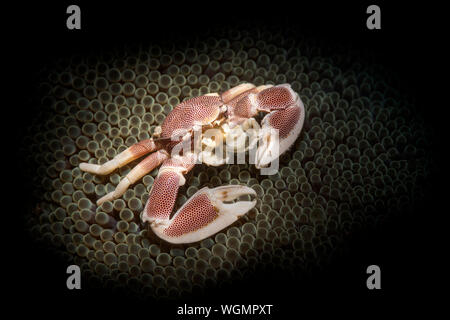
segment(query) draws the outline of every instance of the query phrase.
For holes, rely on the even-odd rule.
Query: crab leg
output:
[[[160,150],[155,152],[148,156],[133,168],[119,183],[114,191],[107,194],[98,200],[97,201],[97,205],[100,205],[106,201],[111,201],[118,198],[125,193],[129,186],[137,181],[158,166],[170,156],[165,150]]]
[[[121,167],[138,158],[146,154],[154,151],[159,149],[156,143],[151,138],[139,142],[131,146],[113,158],[102,165],[99,165],[87,163],[80,163],[79,167],[83,171],[89,172],[94,174],[105,175],[110,173],[116,169]]]
[[[169,159],[165,160],[160,169],[151,189],[148,200],[142,213],[141,218],[143,222],[148,221],[164,221],[169,219],[171,213],[175,203],[179,187],[185,184],[185,180],[184,175],[194,167],[195,163],[195,155],[191,153],[184,156],[178,156],[176,155]]]
[[[237,185],[230,185],[210,189],[206,187],[199,190],[177,211],[171,219],[147,219],[150,223],[151,228],[157,236],[171,243],[190,243],[199,241],[208,237],[216,233],[230,225],[246,213],[255,206],[257,200],[249,201],[241,201],[233,203],[225,203],[225,201],[231,201],[237,199],[239,196],[248,194],[252,195],[256,195],[255,191],[249,187]]]

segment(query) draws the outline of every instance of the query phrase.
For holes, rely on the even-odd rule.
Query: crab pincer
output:
[[[255,206],[257,200],[231,202],[243,195],[251,195],[256,196],[256,192],[251,188],[239,185],[228,185],[210,189],[206,187],[199,190],[175,213],[171,219],[159,219],[150,212],[144,212],[143,216],[141,217],[143,221],[148,221],[152,230],[157,236],[166,241],[172,243],[190,243],[202,240],[220,231],[233,223]]]

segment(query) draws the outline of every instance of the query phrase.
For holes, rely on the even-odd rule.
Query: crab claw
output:
[[[269,126],[263,126],[263,127],[260,133],[260,144],[256,150],[255,161],[255,166],[259,169],[267,166],[273,161],[279,157],[280,153],[279,132],[273,128]]]
[[[256,195],[256,192],[251,188],[245,186],[235,185],[229,185],[210,189],[206,187],[199,190],[178,210],[170,220],[160,220],[150,221],[150,225],[155,234],[159,237],[171,243],[190,243],[202,240],[218,232],[233,223],[255,206],[257,200],[249,201],[240,201],[227,204],[242,195]]]
[[[272,89],[281,89],[288,90],[293,97],[293,104],[283,109],[274,110],[265,116],[262,122],[262,129],[260,133],[260,144],[256,153],[255,165],[258,169],[266,166],[286,151],[295,141],[299,135],[303,126],[305,114],[304,106],[297,94],[292,91],[289,86],[281,85]]]

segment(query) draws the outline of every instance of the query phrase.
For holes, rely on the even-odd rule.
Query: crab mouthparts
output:
[[[201,141],[201,147],[200,160],[208,165],[217,166],[229,163],[234,154],[242,154],[253,148],[256,144],[259,138],[260,125],[252,118],[239,125],[231,127],[228,123],[224,123],[218,127],[211,128],[204,131]]]

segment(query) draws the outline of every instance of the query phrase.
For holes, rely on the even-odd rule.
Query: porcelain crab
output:
[[[239,185],[228,185],[210,189],[206,187],[197,191],[176,213],[172,215],[179,187],[185,184],[185,176],[194,166],[200,160],[209,165],[221,165],[229,160],[229,156],[219,157],[210,150],[219,146],[224,138],[234,137],[230,141],[234,149],[244,146],[243,142],[236,142],[245,133],[253,130],[249,140],[259,143],[253,158],[256,168],[263,168],[276,159],[292,145],[300,133],[303,125],[305,113],[303,104],[298,94],[293,91],[289,84],[256,86],[249,83],[243,83],[221,94],[213,93],[188,99],[176,106],[167,116],[160,127],[156,128],[152,138],[141,141],[125,150],[103,165],[80,163],[80,170],[96,174],[105,175],[146,154],[151,153],[138,164],[120,181],[115,190],[99,199],[97,205],[119,198],[132,185],[161,164],[161,166],[150,191],[148,200],[141,215],[141,221],[148,222],[155,235],[170,243],[189,243],[199,241],[208,237],[230,225],[255,206],[257,200],[232,202],[242,195],[257,195],[252,188]],[[267,113],[260,125],[254,118],[259,112]],[[215,129],[220,135],[207,135],[207,129]]]

